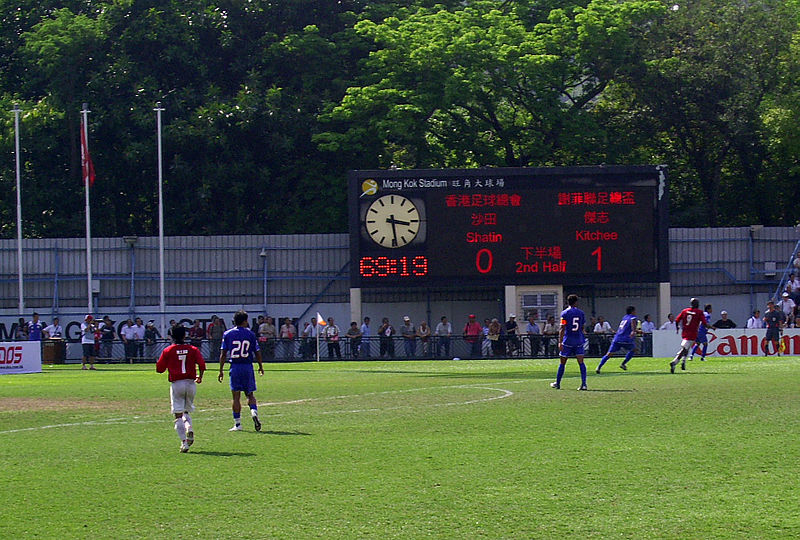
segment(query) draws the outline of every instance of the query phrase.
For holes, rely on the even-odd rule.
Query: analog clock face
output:
[[[398,248],[409,244],[418,234],[420,227],[420,214],[414,203],[406,197],[394,194],[382,196],[374,201],[367,210],[365,218],[365,225],[367,232],[372,240],[381,246],[387,248]]]

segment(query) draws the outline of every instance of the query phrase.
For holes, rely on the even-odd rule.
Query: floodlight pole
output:
[[[23,315],[25,309],[24,302],[23,268],[22,251],[22,216],[21,193],[21,176],[20,151],[19,128],[21,108],[15,102],[13,111],[15,116],[15,147],[16,169],[16,212],[17,244],[18,274],[18,305],[19,315]]]
[[[164,248],[164,218],[163,195],[163,175],[161,125],[161,114],[165,109],[162,107],[161,102],[157,102],[155,108],[157,119],[157,142],[158,164],[158,194],[159,216],[159,293],[160,325],[161,335],[165,337],[165,271]]]
[[[93,308],[92,264],[91,241],[90,210],[89,181],[89,173],[83,178],[85,191],[86,236],[86,253],[88,313],[92,314]],[[83,103],[83,109],[81,112],[83,120],[83,135],[85,143],[84,150],[86,154],[83,158],[87,163],[89,159],[88,116],[88,103]]]

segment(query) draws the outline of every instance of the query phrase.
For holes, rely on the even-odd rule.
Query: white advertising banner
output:
[[[774,344],[766,342],[766,329],[736,329],[722,330],[708,330],[708,344],[707,357],[758,356],[775,356]],[[682,340],[678,332],[666,330],[653,332],[653,357],[674,357],[679,349]],[[780,342],[783,355],[800,355],[800,328],[784,329]]]
[[[41,350],[41,342],[35,341],[23,342],[0,342],[0,375],[9,374],[34,373],[42,373]]]

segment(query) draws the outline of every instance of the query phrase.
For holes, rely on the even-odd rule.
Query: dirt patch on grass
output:
[[[131,412],[131,403],[127,403],[118,401],[109,401],[78,399],[51,399],[35,397],[0,397],[0,412],[37,411],[60,411],[85,410],[124,410]],[[141,407],[144,403],[136,401],[137,409]]]

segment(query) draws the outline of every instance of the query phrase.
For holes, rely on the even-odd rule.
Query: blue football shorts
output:
[[[253,366],[250,362],[245,364],[231,364],[229,375],[231,391],[240,391],[247,394],[256,391],[256,387],[255,376]]]
[[[582,343],[578,345],[573,345],[563,344],[560,356],[564,357],[583,356],[585,352],[584,344]]]
[[[608,351],[609,353],[613,353],[618,351],[622,349],[629,351],[635,348],[635,343],[631,342],[625,342],[613,340],[611,344]]]

